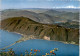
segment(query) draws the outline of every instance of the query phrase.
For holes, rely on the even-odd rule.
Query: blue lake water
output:
[[[56,55],[57,56],[79,56],[79,46],[78,45],[66,44],[59,42],[55,41],[51,41],[36,39],[32,39],[34,40],[28,40],[20,43],[16,43],[16,44],[7,48],[6,47],[6,51],[11,48],[14,48],[12,49],[16,52],[15,53],[19,55],[21,53],[23,53],[24,54],[26,49],[27,50],[30,52],[31,49],[37,49],[41,51],[36,54],[39,55],[45,55],[45,53],[50,53],[50,49],[51,50],[55,48],[58,48],[58,51],[55,51]],[[0,29],[1,35],[1,40],[0,44],[1,42],[0,48],[2,48],[13,43],[18,40],[21,36],[21,35],[9,32],[1,30]],[[34,53],[33,50],[32,52]]]
[[[9,32],[2,30],[0,30],[0,48],[6,47],[7,46],[13,43],[19,39],[20,39],[21,35],[15,33]]]

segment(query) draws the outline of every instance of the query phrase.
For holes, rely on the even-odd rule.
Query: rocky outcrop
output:
[[[77,44],[79,43],[79,29],[71,28],[67,28],[56,25],[52,25],[39,23],[32,20],[28,18],[22,17],[12,17],[14,18],[9,18],[1,21],[1,29],[8,30],[12,32],[18,32],[22,34],[29,35],[39,36],[35,38],[42,39],[46,39],[45,36],[46,36],[48,40],[50,36],[50,40],[60,41],[69,42],[73,41],[74,42]]]

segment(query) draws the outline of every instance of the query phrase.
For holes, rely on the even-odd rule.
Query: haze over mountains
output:
[[[70,25],[71,24],[75,21],[74,25],[78,25],[79,17],[79,10],[77,9],[37,9],[39,8],[34,9],[30,8],[32,9],[9,9],[1,11],[1,20],[13,17],[20,17],[21,16],[29,18],[37,22],[38,22],[46,24],[51,24],[60,23],[64,23],[69,21]],[[71,23],[70,24],[70,22],[71,22]]]
[[[69,8],[57,8],[51,9],[43,8],[45,9],[41,8],[23,8],[23,10],[33,11],[34,12],[38,13],[42,13],[49,10],[54,10],[58,11],[63,12],[63,11],[68,12],[76,13],[79,12],[79,9]]]

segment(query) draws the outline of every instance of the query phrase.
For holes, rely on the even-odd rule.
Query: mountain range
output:
[[[56,9],[58,10],[48,9],[30,9],[32,10],[26,9],[9,9],[1,11],[1,19],[7,19],[5,18],[15,17],[22,16],[27,17],[33,20],[41,23],[43,23],[47,24],[45,23],[52,24],[55,22],[65,22],[69,20],[74,21],[79,21],[79,12],[74,12],[76,13],[70,12],[68,12],[66,11],[67,9],[64,11],[63,9],[63,11]],[[75,11],[79,11],[77,10],[72,10]],[[35,12],[38,11],[39,11],[39,13]]]

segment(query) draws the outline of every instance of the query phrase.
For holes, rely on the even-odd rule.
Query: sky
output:
[[[79,0],[1,0],[1,9],[16,9],[29,8],[80,8],[79,2],[80,2]]]

